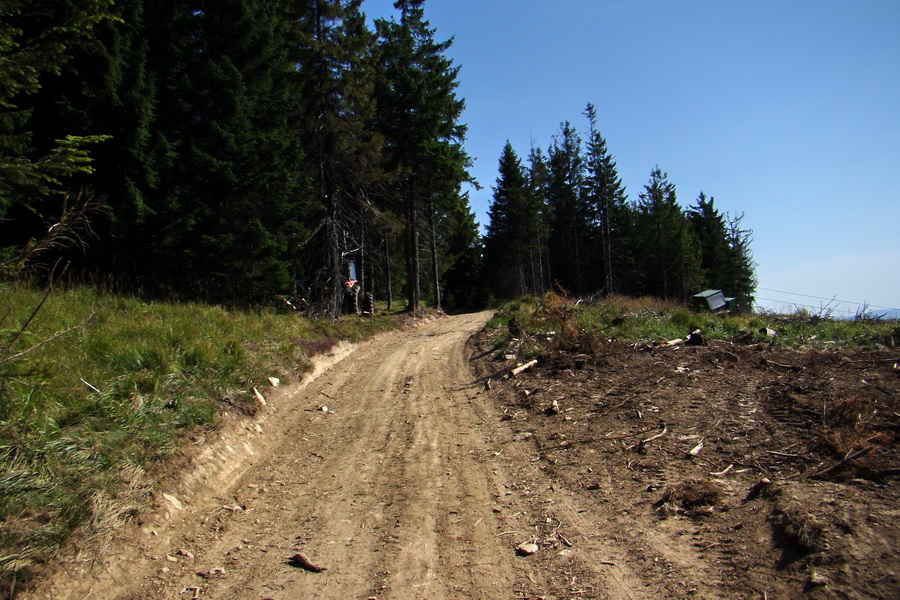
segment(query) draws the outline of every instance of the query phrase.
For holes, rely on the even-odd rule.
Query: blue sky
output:
[[[720,211],[744,215],[743,225],[752,230],[761,306],[789,310],[796,306],[854,313],[862,302],[873,308],[900,308],[900,10],[895,0],[426,0],[425,12],[439,40],[455,38],[448,54],[461,68],[459,94],[468,104],[462,120],[469,126],[466,149],[476,162],[472,172],[484,188],[470,193],[479,222],[485,225],[501,151],[508,138],[523,159],[533,144],[545,150],[565,119],[586,133],[585,106],[591,101],[598,109],[598,126],[617,162],[629,199],[636,200],[656,164],[670,176],[683,207],[694,203],[701,190],[714,198]],[[363,9],[370,18],[395,16],[391,0],[364,0]]]

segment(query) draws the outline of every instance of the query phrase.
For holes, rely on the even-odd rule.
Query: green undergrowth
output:
[[[44,292],[26,286],[0,283],[0,588],[9,588],[27,565],[47,559],[79,526],[93,532],[135,513],[151,479],[162,470],[182,442],[216,426],[224,412],[252,414],[258,404],[252,389],[269,390],[269,377],[295,381],[309,366],[313,355],[326,351],[340,340],[357,341],[397,325],[398,315],[382,313],[370,318],[345,317],[337,321],[310,321],[294,314],[265,310],[236,310],[202,304],[146,302],[134,298],[103,294],[86,287],[52,292],[44,302]]]
[[[686,338],[699,328],[704,340],[725,340],[743,343],[763,343],[777,347],[818,349],[841,348],[875,348],[894,347],[900,340],[900,324],[896,321],[862,318],[854,320],[837,320],[799,313],[791,315],[763,314],[732,314],[725,312],[693,311],[680,304],[649,298],[612,297],[600,302],[587,303],[563,298],[553,293],[540,297],[527,297],[505,304],[488,324],[497,348],[514,346],[519,359],[533,357],[549,344],[572,343],[585,336],[606,340],[617,340],[632,343],[653,343]],[[523,330],[522,339],[513,345],[514,331]]]

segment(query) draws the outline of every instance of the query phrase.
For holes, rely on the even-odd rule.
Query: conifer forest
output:
[[[356,279],[362,293],[415,310],[422,305],[458,309],[555,289],[584,297],[611,294],[648,295],[685,301],[701,290],[716,287],[750,309],[755,285],[750,232],[741,226],[741,215],[722,214],[703,192],[684,210],[666,173],[656,166],[635,198],[626,195],[593,105],[586,105],[583,132],[565,120],[548,148],[533,147],[521,158],[509,142],[500,152],[498,172],[491,204],[483,233],[468,200],[472,160],[466,151],[465,99],[456,94],[463,71],[447,54],[453,38],[443,39],[427,20],[427,0],[396,0],[394,18],[368,20],[363,0],[5,0],[0,7],[0,268],[6,277],[68,263],[67,277],[153,298],[197,299],[245,306],[283,302],[322,315],[339,315],[345,281]]]

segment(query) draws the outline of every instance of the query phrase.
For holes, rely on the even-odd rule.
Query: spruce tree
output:
[[[482,263],[483,247],[478,225],[467,195],[462,195],[453,199],[441,213],[435,212],[437,240],[436,248],[440,257],[439,274],[440,293],[442,306],[456,309],[483,306],[486,300],[479,286],[479,275],[482,271]]]
[[[529,268],[531,285],[528,291],[532,294],[538,295],[549,290],[551,286],[549,256],[549,217],[546,199],[548,174],[547,160],[539,147],[533,146],[529,152],[526,176],[527,182],[527,206],[524,212],[532,217],[529,224],[527,243],[529,256]]]
[[[747,310],[752,308],[755,285],[755,277],[752,256],[750,250],[751,232],[740,227],[742,215],[730,219],[715,208],[714,198],[708,198],[701,192],[696,204],[688,209],[688,217],[699,243],[702,269],[705,280],[705,287],[723,290],[726,295],[735,297],[739,306]]]
[[[702,282],[700,275],[700,257],[698,244],[685,216],[677,202],[675,186],[668,179],[668,175],[657,166],[651,172],[650,178],[639,198],[637,219],[638,231],[641,241],[642,267],[642,289],[644,293],[667,299],[674,299],[687,302],[688,298]]]
[[[296,153],[287,134],[287,77],[289,68],[284,41],[282,14],[276,5],[262,0],[226,0],[218,2],[174,3],[162,7],[171,20],[164,33],[169,65],[160,67],[161,79],[159,129],[172,150],[160,188],[162,227],[165,233],[162,256],[178,287],[215,299],[255,300],[286,289],[290,286],[290,245],[296,233],[297,196],[295,186]]]
[[[593,259],[599,263],[601,276],[598,282],[606,294],[622,291],[631,253],[628,244],[631,216],[624,187],[618,175],[616,163],[608,151],[606,141],[596,127],[597,112],[594,106],[588,103],[585,113],[589,122],[589,134],[585,155],[586,171],[584,189],[585,199],[589,212],[593,219],[592,239]]]
[[[530,241],[526,238],[529,222],[539,216],[527,214],[528,190],[526,176],[520,160],[508,140],[499,159],[499,174],[493,190],[493,199],[488,211],[489,221],[484,242],[486,283],[491,286],[491,292],[499,297],[508,298],[518,297],[526,292],[526,267],[529,261],[525,245]]]
[[[741,228],[741,222],[744,215],[742,214],[730,218],[726,217],[726,240],[728,249],[726,253],[726,259],[727,287],[735,297],[739,309],[745,311],[753,310],[754,299],[757,282],[754,263],[750,246],[752,241],[752,230]]]
[[[709,198],[701,191],[695,205],[689,207],[687,214],[690,223],[699,243],[702,269],[705,283],[705,287],[724,290],[727,295],[734,293],[730,290],[727,260],[728,248],[726,224],[722,214],[715,208],[714,198]]]
[[[546,195],[548,213],[550,262],[553,281],[567,290],[580,295],[589,289],[584,255],[587,248],[587,236],[591,226],[591,217],[583,196],[584,172],[584,159],[582,153],[582,141],[576,130],[567,121],[561,124],[560,131],[555,137],[548,153]]]
[[[163,292],[245,302],[290,289],[293,250],[300,232],[304,198],[298,172],[301,153],[288,121],[293,101],[288,84],[293,68],[288,52],[283,6],[260,0],[229,0],[215,3],[195,2],[120,0],[115,8],[118,21],[101,26],[91,47],[83,49],[60,76],[55,89],[38,95],[42,137],[49,140],[65,123],[113,135],[111,140],[98,148],[95,174],[81,183],[109,204],[109,220],[97,229],[102,241],[88,258],[86,268],[108,270],[147,293]]]
[[[86,256],[76,257],[76,268],[105,272],[115,269],[119,279],[133,281],[139,277],[138,258],[149,251],[142,238],[142,222],[153,212],[149,204],[158,178],[158,159],[150,149],[156,109],[156,84],[149,63],[150,36],[146,34],[146,17],[142,0],[119,0],[113,9],[115,19],[99,23],[90,44],[82,46],[69,63],[34,98],[35,117],[39,125],[35,130],[35,137],[44,140],[54,139],[62,129],[73,128],[77,133],[104,132],[111,137],[92,152],[95,170],[91,177],[83,177],[77,182],[88,193],[102,199],[108,210],[91,224],[97,236]]]
[[[417,311],[421,298],[421,276],[420,239],[423,230],[455,203],[465,202],[465,196],[459,194],[459,184],[470,178],[468,171],[470,160],[463,149],[466,128],[459,121],[465,105],[455,94],[459,69],[445,54],[453,41],[435,42],[435,33],[424,16],[424,0],[397,0],[394,5],[400,12],[400,21],[377,20],[376,25],[378,37],[377,57],[380,68],[376,86],[378,131],[384,136],[385,168],[393,180],[394,195],[406,219],[405,231],[408,310]],[[440,297],[435,267],[432,263],[436,302]],[[436,239],[431,235],[432,259],[437,260]]]
[[[373,37],[365,25],[365,17],[360,11],[360,0],[292,0],[290,16],[293,45],[291,56],[297,70],[291,77],[297,102],[295,122],[296,132],[307,153],[303,172],[310,180],[320,217],[314,228],[319,233],[304,245],[304,264],[308,265],[306,272],[299,275],[312,300],[323,299],[326,312],[336,318],[341,311],[342,283],[349,278],[348,260],[354,259],[364,291],[372,291],[364,264],[374,256],[365,246],[375,236],[366,234],[372,226],[369,198],[375,183],[380,142],[373,130],[373,76],[371,64]]]

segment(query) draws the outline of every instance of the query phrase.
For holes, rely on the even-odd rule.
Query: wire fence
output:
[[[877,315],[879,311],[896,311],[900,310],[892,307],[871,304],[866,302],[855,302],[831,297],[831,298],[768,288],[758,287],[757,290],[779,294],[783,294],[792,297],[808,298],[823,301],[818,305],[795,301],[791,299],[768,298],[757,296],[755,300],[781,304],[793,307],[797,310],[804,309],[823,314],[837,314],[852,317],[866,315],[866,316]]]

